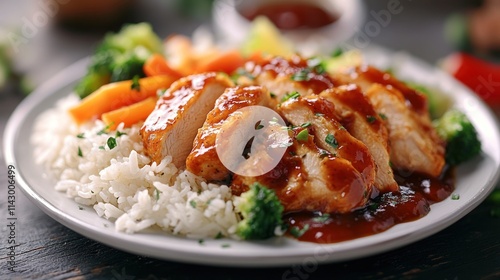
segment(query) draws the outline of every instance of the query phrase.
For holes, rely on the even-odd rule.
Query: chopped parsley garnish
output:
[[[288,93],[282,98],[281,102],[284,102],[290,99],[296,99],[301,96],[300,95],[297,91],[293,91],[295,92]]]
[[[82,151],[80,147],[81,146],[78,146],[78,150],[77,154],[79,157],[83,157]]]
[[[101,145],[102,146],[97,147],[100,148],[98,149],[105,150],[105,147]]]
[[[132,79],[131,89],[133,90],[140,91],[139,75],[135,75]]]
[[[295,137],[298,141],[307,141],[309,137],[309,134],[307,129],[304,129],[298,133]]]
[[[307,64],[309,68],[316,72],[318,74],[322,74],[326,71],[326,67],[324,61],[317,57],[313,57],[313,58],[307,60]]]
[[[334,136],[335,135],[329,134],[325,137],[325,142],[330,145],[330,146],[334,148],[338,148],[338,143]]]
[[[78,206],[79,211],[80,210],[84,210],[85,209],[81,206]]]
[[[290,234],[292,234],[295,238],[299,238],[300,237],[309,229],[309,225],[307,224],[301,229],[297,226],[290,228]]]
[[[376,117],[371,115],[367,115],[366,118],[366,119],[370,124],[374,123],[377,119]]]
[[[200,245],[204,245],[204,241],[205,243],[204,239],[199,239],[198,242]]]
[[[452,194],[451,199],[454,200],[459,200],[460,199],[460,195],[458,194]]]
[[[116,136],[115,134],[116,138],[117,138],[124,135],[127,135],[127,133],[118,131],[116,131]]]
[[[304,81],[308,81],[310,80],[309,73],[310,75],[310,70],[308,69],[301,69],[301,70],[295,73],[291,76],[291,79],[294,81],[299,81],[297,82]]]
[[[259,120],[255,125],[255,130],[259,130],[265,127],[261,124],[261,120]]]
[[[76,137],[80,139],[84,139],[85,138],[84,133],[81,133],[76,136]]]
[[[315,116],[319,117],[323,117],[325,115],[321,113],[315,113]]]
[[[301,127],[306,128],[312,125],[311,124],[310,122],[305,122],[307,123],[303,123],[301,126]]]
[[[190,203],[190,205],[194,208],[196,208],[197,204],[196,201],[192,200],[188,202]]]
[[[223,248],[229,248],[231,245],[227,243],[225,243],[220,246]]]
[[[315,222],[324,223],[329,220],[330,216],[327,212],[326,214],[322,214],[321,216],[314,217],[312,220]]]
[[[224,237],[224,236],[221,232],[217,232],[219,233],[215,236],[215,239],[220,239]]]
[[[155,188],[155,198],[157,202],[159,200],[160,192],[159,190]]]
[[[271,92],[270,93],[270,97],[274,99],[275,97],[276,99],[277,95],[275,93]]]
[[[110,149],[112,149],[116,147],[117,145],[116,139],[113,137],[109,137],[107,140],[107,144]]]
[[[256,77],[249,72],[243,68],[238,68],[235,74],[231,76],[231,79],[235,82],[237,82],[238,79],[243,76],[244,77],[249,78],[247,79],[254,80],[255,78]]]
[[[379,113],[380,118],[383,120],[387,120],[387,116],[385,114],[381,113]]]

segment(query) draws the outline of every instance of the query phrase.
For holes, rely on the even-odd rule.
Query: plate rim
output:
[[[18,172],[17,183],[21,189],[34,204],[52,218],[68,228],[88,238],[120,250],[135,254],[146,255],[160,259],[198,264],[206,264],[220,266],[255,267],[284,266],[304,263],[302,262],[306,259],[313,256],[318,263],[344,261],[381,253],[421,240],[438,232],[459,220],[482,202],[493,189],[500,176],[500,169],[498,169],[492,175],[491,179],[482,186],[468,204],[458,211],[446,216],[446,222],[442,222],[431,228],[425,227],[394,237],[366,246],[357,246],[362,248],[361,252],[353,252],[352,249],[335,252],[336,243],[330,244],[321,244],[302,242],[291,240],[296,246],[292,256],[283,256],[282,253],[272,254],[264,256],[255,252],[251,253],[234,252],[236,250],[221,250],[218,245],[224,241],[208,240],[212,250],[187,251],[178,246],[169,247],[167,251],[163,248],[152,248],[150,243],[144,250],[144,243],[133,239],[133,237],[144,233],[136,233],[131,235],[114,231],[112,232],[99,230],[97,226],[87,223],[66,213],[48,201],[43,195],[36,192],[22,176],[23,172]],[[4,133],[4,158],[7,166],[11,164],[18,168],[14,147],[16,139],[21,131],[19,124],[23,123],[31,110],[42,105],[44,99],[55,94],[73,83],[82,76],[87,68],[89,57],[85,57],[64,69],[37,89],[20,103],[8,120]],[[456,80],[450,81],[459,84],[468,95],[480,104],[482,111],[496,126],[495,130],[496,136],[500,135],[498,121],[494,116],[491,110],[474,94]],[[413,56],[408,56],[411,60],[428,67],[435,68]],[[167,234],[158,238],[166,237],[174,239],[188,239]],[[326,254],[318,253],[318,248],[330,252]],[[253,242],[257,245],[268,244],[264,242]],[[126,242],[131,247],[123,246],[122,242]],[[344,256],[337,256],[337,253],[344,253]],[[232,243],[240,241],[225,240]],[[372,236],[379,236],[384,233],[380,233]],[[53,189],[54,193],[60,193]]]

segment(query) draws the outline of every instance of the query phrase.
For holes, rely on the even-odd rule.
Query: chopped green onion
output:
[[[309,226],[307,223],[301,230],[299,227],[295,226],[290,229],[290,234],[297,238],[301,237],[309,228]]]
[[[79,134],[75,137],[82,139],[84,139],[85,138],[84,133],[81,133]]]
[[[300,95],[297,91],[293,91],[295,92],[288,93],[282,98],[281,102],[284,102],[290,99],[296,99],[301,96]]]
[[[305,129],[301,131],[294,137],[299,141],[307,141],[309,137],[309,134],[307,129]]]
[[[322,214],[321,216],[314,217],[312,220],[315,222],[324,223],[329,220],[330,216],[327,212],[326,214]]]
[[[381,113],[379,113],[380,118],[383,120],[387,120],[387,116],[385,114]]]
[[[277,95],[275,93],[271,92],[270,93],[270,97],[274,99],[275,97],[276,99]]]
[[[335,135],[329,134],[325,137],[325,142],[330,145],[330,146],[334,148],[338,148],[338,143],[334,136]]]
[[[458,194],[452,194],[451,199],[454,200],[459,200],[460,199],[460,195]]]
[[[255,130],[259,130],[265,127],[261,124],[261,120],[259,120],[255,125],[255,127],[254,125]]]
[[[79,145],[78,147],[78,152],[77,153],[79,157],[83,157],[82,151]]]
[[[117,138],[124,135],[127,135],[127,133],[118,131],[116,131],[116,136]]]
[[[293,74],[291,78],[294,81],[308,81],[310,79],[309,76],[310,70],[308,69],[301,69],[301,70]]]
[[[305,122],[307,123],[304,123],[300,126],[304,128],[311,126],[311,123],[309,122]]]
[[[190,203],[190,205],[194,208],[196,208],[197,204],[196,201],[192,200],[188,202]]]
[[[116,147],[117,145],[116,139],[113,137],[109,137],[107,140],[107,144],[110,149],[112,149]]]
[[[371,124],[375,122],[377,120],[375,116],[369,115],[367,115],[366,118],[367,121]]]

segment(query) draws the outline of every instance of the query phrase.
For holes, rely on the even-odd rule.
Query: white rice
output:
[[[158,227],[165,231],[194,238],[213,237],[221,234],[228,237],[237,238],[234,233],[239,217],[234,208],[235,199],[231,194],[229,187],[224,185],[209,184],[187,171],[178,170],[171,162],[171,157],[164,158],[160,164],[152,163],[144,153],[139,131],[141,123],[125,129],[121,123],[116,130],[105,133],[99,133],[106,126],[99,120],[78,127],[67,113],[67,109],[78,102],[78,98],[72,95],[59,101],[55,107],[42,114],[35,124],[32,141],[35,147],[34,158],[58,181],[54,189],[65,193],[79,204],[93,206],[98,216],[115,221],[115,228],[119,231],[131,233],[154,227]],[[111,150],[106,141],[111,137],[115,138],[117,145]],[[126,134],[117,137],[116,131]]]

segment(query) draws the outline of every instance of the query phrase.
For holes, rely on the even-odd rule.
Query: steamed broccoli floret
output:
[[[121,31],[115,34],[108,34],[99,46],[93,56],[87,73],[76,87],[75,90],[82,99],[103,85],[112,82],[131,79],[135,76],[145,77],[142,69],[145,61],[152,53],[162,53],[162,44],[160,39],[153,31],[150,25],[146,23],[139,23],[125,26]]]
[[[275,232],[277,228],[281,229],[283,226],[282,215],[283,211],[283,207],[280,202],[274,191],[267,188],[258,183],[254,183],[249,190],[241,195],[241,199],[236,207],[240,212],[243,218],[237,226],[237,234],[244,239],[254,239],[252,240],[266,239],[275,236]]]
[[[440,118],[434,121],[434,125],[440,137],[446,141],[446,151],[445,158],[447,163],[451,165],[457,165],[470,159],[480,153],[481,149],[481,143],[478,138],[476,130],[465,114],[457,110],[451,110],[447,112]]]
[[[111,64],[111,82],[126,80],[133,78],[135,76],[144,77],[145,75],[143,70],[143,66],[148,57],[151,55],[151,52],[142,46],[137,46],[133,51],[120,55],[116,55],[113,62]]]

